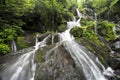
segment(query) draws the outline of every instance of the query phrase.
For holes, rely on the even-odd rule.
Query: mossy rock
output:
[[[75,27],[71,29],[70,32],[74,37],[80,37],[78,38],[82,37],[83,31],[83,29],[79,27]]]
[[[17,46],[18,50],[26,48],[33,46],[33,42],[32,44],[27,41],[26,41],[25,37],[18,37],[17,40]]]
[[[42,62],[43,58],[42,58],[44,54],[44,53],[41,49],[37,54],[36,62],[37,61],[38,62]]]
[[[98,32],[98,34],[105,38],[106,41],[110,41],[115,39],[116,37],[116,36],[113,30],[113,27],[115,27],[115,24],[113,23],[111,23],[107,21],[100,21],[98,24],[97,28]]]

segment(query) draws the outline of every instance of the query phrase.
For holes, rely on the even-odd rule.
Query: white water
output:
[[[1,79],[2,80],[34,80],[35,73],[36,67],[36,63],[34,61],[35,56],[35,52],[40,48],[46,46],[46,41],[50,35],[48,36],[47,37],[42,40],[44,41],[38,42],[38,40],[36,37],[36,45],[34,47],[36,48],[31,51],[24,54],[20,56],[19,57],[18,59],[12,62],[10,63],[12,64],[7,65],[5,69],[2,73],[1,75],[0,73]]]
[[[74,37],[70,34],[70,29],[76,26],[80,26],[79,21],[80,21],[82,16],[79,12],[77,8],[77,10],[78,16],[81,18],[76,21],[77,22],[73,21],[67,22],[67,25],[68,29],[64,32],[60,34],[60,40],[63,41],[64,41],[64,45],[67,51],[69,51],[69,52],[74,60],[78,68],[80,68],[80,69],[82,72],[85,78],[85,80],[106,80],[102,73],[103,70],[105,70],[104,66],[102,65],[98,59],[96,60],[95,61],[95,56],[90,57],[91,55],[86,49],[85,47],[81,46],[77,43],[74,41]],[[97,66],[99,65],[102,69],[102,70]]]
[[[116,49],[120,48],[120,41],[116,41],[118,42],[115,42],[115,48],[118,48]]]
[[[12,52],[16,52],[17,50],[16,44],[14,40],[13,39],[11,46]]]
[[[54,41],[54,36],[56,35],[52,35],[52,40],[51,42],[53,45]]]
[[[97,20],[97,15],[98,14],[94,13],[95,21],[95,27],[94,25],[95,29],[94,29],[96,34],[98,35],[97,28],[97,24],[96,26],[97,22],[96,24]]]

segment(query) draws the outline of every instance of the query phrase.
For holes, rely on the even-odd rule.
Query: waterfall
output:
[[[12,40],[11,48],[12,50],[10,51],[15,52],[17,51],[17,49],[16,44],[14,40]]]
[[[76,19],[74,15],[72,20],[75,22],[76,22]]]
[[[95,30],[94,28],[96,34],[98,34],[97,29],[97,24],[96,26],[97,22],[96,24],[97,20],[97,15],[98,14],[94,13],[95,21],[95,27],[94,25]]]
[[[34,60],[36,51],[40,48],[46,46],[46,41],[50,36],[49,34],[47,37],[42,40],[44,41],[38,42],[37,37],[36,40],[36,45],[34,46],[35,48],[33,50],[19,56],[16,60],[9,62],[9,64],[5,66],[5,70],[4,68],[3,70],[0,74],[0,78],[2,78],[0,80],[34,80],[35,72],[36,68],[36,64]]]
[[[37,45],[38,41],[38,37],[39,35],[37,33],[35,40],[35,45]]]
[[[52,35],[52,40],[51,42],[53,45],[54,41],[54,36],[56,35]]]
[[[82,72],[85,78],[85,80],[106,80],[102,73],[105,69],[104,68],[104,67],[97,58],[97,60],[93,60],[95,59],[95,56],[91,55],[91,53],[84,47],[80,45],[76,42],[75,43],[74,38],[70,33],[70,29],[76,26],[79,26],[80,25],[79,20],[80,21],[82,16],[81,15],[78,10],[77,8],[78,17],[79,15],[80,19],[78,19],[78,21],[74,22],[76,21],[73,21],[67,22],[67,26],[68,28],[64,33],[63,31],[60,35],[59,33],[60,37],[60,39],[63,43],[64,40],[64,45],[66,49],[70,54],[71,56],[74,60],[77,66]],[[101,66],[102,70],[100,68]],[[99,65],[100,67],[97,66]]]
[[[59,33],[60,39],[60,43],[63,42],[63,44],[66,50],[68,51],[75,62],[76,66],[77,66],[78,70],[80,70],[82,75],[84,75],[84,79],[82,80],[107,80],[104,76],[104,75],[108,75],[112,76],[114,71],[109,67],[106,71],[104,67],[101,63],[97,57],[95,56],[88,50],[83,46],[74,41],[74,37],[70,34],[70,30],[74,27],[80,27],[80,21],[82,17],[82,14],[78,11],[80,10],[76,9],[77,13],[77,14],[79,18],[77,21],[75,17],[74,16],[73,21],[71,21],[67,22],[67,27],[69,28],[65,31],[61,33]],[[36,69],[36,64],[34,60],[35,58],[35,54],[38,49],[46,46],[46,42],[50,35],[49,35],[46,37],[40,42],[39,43],[38,36],[37,34],[36,39],[34,49],[23,54],[19,56],[18,56],[16,60],[13,60],[7,63],[7,65],[5,64],[4,63],[5,67],[0,74],[0,80],[34,80],[35,73]],[[55,36],[53,34],[52,38],[52,42],[50,43],[54,43],[55,40],[54,39]],[[111,74],[109,73],[110,71],[111,73]],[[57,47],[59,44],[56,46]],[[52,51],[51,49],[50,51]],[[47,67],[49,67],[48,65]],[[14,43],[15,45],[15,42]]]
[[[82,15],[78,9],[77,7],[76,12],[77,10],[77,14],[79,18],[78,20],[80,21],[82,17]]]

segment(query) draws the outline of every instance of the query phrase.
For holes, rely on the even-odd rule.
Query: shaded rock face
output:
[[[63,46],[58,46],[60,47],[55,47],[50,50],[46,52],[43,58],[43,60],[40,64],[40,62],[38,62],[37,69],[36,73],[35,80],[83,80],[85,79],[81,79],[80,73],[78,69],[77,69],[75,64],[69,53],[67,53],[67,52]],[[43,50],[47,50],[45,49],[47,48],[43,49]]]
[[[118,39],[113,40],[110,44],[111,47],[114,52],[114,54],[111,54],[111,58],[108,58],[110,66],[116,71],[115,73],[120,75],[120,38],[116,38]],[[118,71],[119,71],[119,72],[118,73]]]

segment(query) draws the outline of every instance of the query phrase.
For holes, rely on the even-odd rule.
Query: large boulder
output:
[[[43,50],[37,51],[41,54],[38,54],[39,59],[42,59],[40,60],[37,59],[37,68],[36,73],[35,80],[85,80],[81,78],[79,70],[77,69],[75,64],[69,53],[67,52],[63,46],[57,44],[54,48],[52,45],[42,49]],[[40,58],[39,56],[41,56],[39,55],[43,54],[43,57]]]

